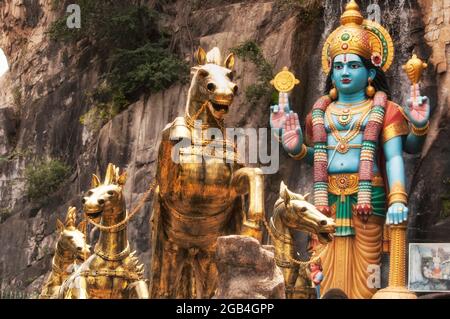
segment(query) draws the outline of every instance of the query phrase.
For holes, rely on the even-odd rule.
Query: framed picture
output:
[[[434,243],[430,244],[420,243],[411,243],[409,246],[409,281],[408,286],[409,290],[417,292],[450,292],[450,243]]]

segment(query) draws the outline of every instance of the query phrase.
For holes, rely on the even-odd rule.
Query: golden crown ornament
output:
[[[328,74],[331,68],[331,64],[335,57],[341,54],[356,54],[372,61],[375,66],[379,67],[386,72],[392,64],[394,57],[394,45],[391,37],[388,31],[378,23],[364,18],[357,3],[353,0],[347,4],[345,11],[340,20],[341,24],[327,39],[324,45],[322,53],[322,65],[324,72]]]

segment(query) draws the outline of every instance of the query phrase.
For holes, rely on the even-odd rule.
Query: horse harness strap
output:
[[[80,275],[84,277],[107,277],[122,278],[127,280],[131,280],[133,281],[142,279],[141,276],[134,272],[132,272],[125,270],[117,270],[104,269],[100,270],[88,270],[80,272]]]
[[[66,275],[70,275],[72,272],[66,270],[59,267],[54,263],[52,261],[52,271],[54,275],[62,276]]]
[[[113,291],[101,289],[93,289],[92,287],[89,291],[89,294],[91,299],[121,299],[123,298],[121,292],[116,290],[111,290]]]
[[[127,247],[121,252],[117,254],[113,254],[115,255],[108,254],[102,251],[101,250],[98,245],[96,245],[94,250],[95,254],[102,258],[103,259],[109,261],[120,261],[127,257],[130,253],[130,248],[129,243],[127,243]]]
[[[282,260],[278,258],[275,257],[275,261],[277,266],[281,268],[286,268],[293,269],[298,267],[299,266],[295,264],[290,261]]]

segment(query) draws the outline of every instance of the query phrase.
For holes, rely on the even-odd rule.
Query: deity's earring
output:
[[[329,95],[332,100],[337,100],[338,96],[338,92],[335,86],[335,82],[333,80],[333,88],[330,90]]]
[[[376,92],[376,89],[371,85],[373,80],[369,77],[368,82],[368,87],[366,89],[366,95],[370,98],[374,96]]]

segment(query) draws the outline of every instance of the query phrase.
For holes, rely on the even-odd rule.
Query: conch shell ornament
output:
[[[422,75],[423,70],[427,68],[429,66],[425,63],[414,54],[412,58],[404,65],[401,67],[403,68],[412,84],[418,84]]]

